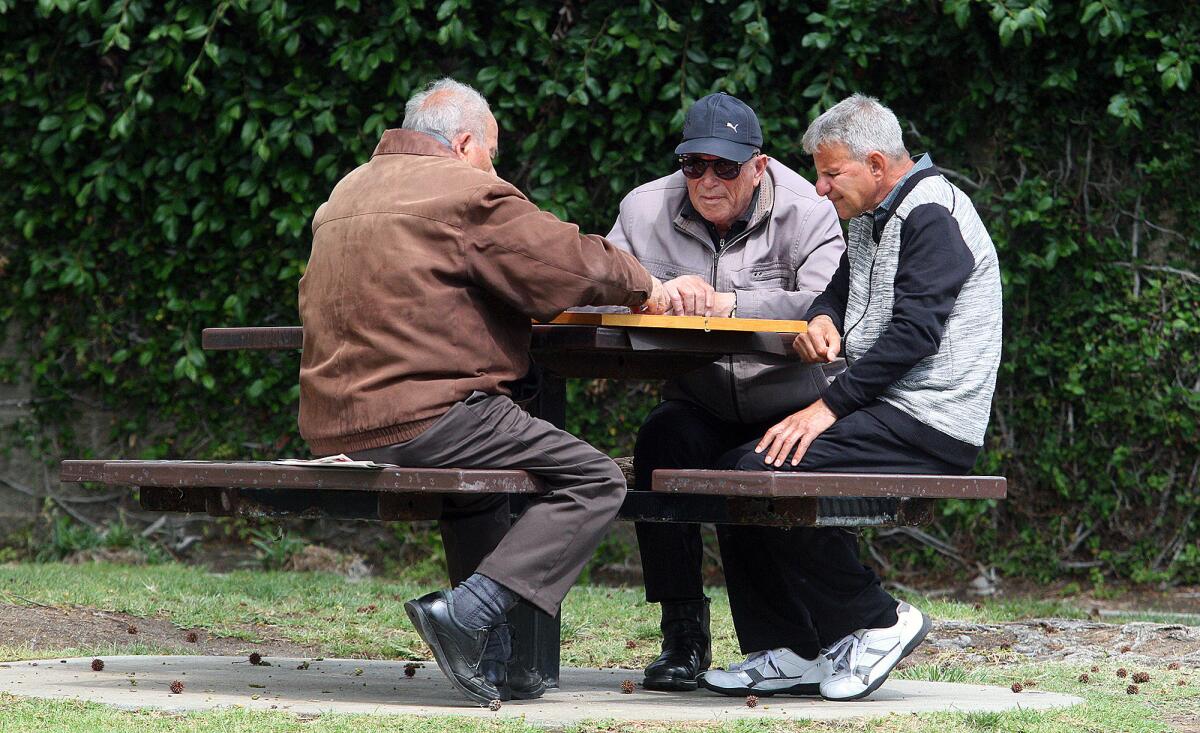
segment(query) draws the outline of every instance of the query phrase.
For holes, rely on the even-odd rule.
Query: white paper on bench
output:
[[[343,454],[314,459],[283,459],[271,461],[271,463],[281,465],[315,467],[326,468],[379,469],[397,467],[395,464],[379,463],[372,461],[354,460]]]

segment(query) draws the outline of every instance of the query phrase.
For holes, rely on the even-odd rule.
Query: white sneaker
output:
[[[820,683],[820,694],[827,700],[841,701],[856,700],[867,696],[880,687],[897,664],[920,644],[931,628],[931,622],[922,612],[905,603],[899,603],[897,610],[898,622],[891,627],[875,629],[861,629],[841,639],[825,652],[833,666],[833,673]]]
[[[771,696],[777,694],[812,695],[819,694],[821,682],[832,673],[832,664],[826,656],[820,655],[814,660],[806,660],[785,647],[751,654],[745,661],[730,666],[728,670],[708,670],[697,681],[705,688],[721,694],[736,696],[752,694],[759,696]]]

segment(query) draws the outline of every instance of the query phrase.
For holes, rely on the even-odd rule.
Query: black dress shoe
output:
[[[711,661],[711,641],[708,598],[694,601],[662,603],[662,619],[660,627],[663,634],[662,653],[646,668],[643,686],[647,690],[670,691],[691,691],[697,689],[697,677],[709,668]]]
[[[537,671],[529,669],[517,664],[484,659],[479,666],[486,680],[496,687],[500,694],[499,699],[503,701],[515,700],[528,700],[540,698],[547,689],[543,678]]]
[[[512,637],[512,627],[507,624],[500,624],[492,628],[492,636],[485,650],[480,668],[486,679],[500,691],[502,701],[507,701],[512,699],[525,700],[540,698],[546,690],[544,679],[536,670],[529,669],[514,660],[514,651],[515,641]]]
[[[457,689],[473,701],[481,705],[488,705],[492,700],[501,699],[501,694],[498,688],[486,678],[480,667],[488,635],[488,629],[471,629],[459,624],[455,617],[446,591],[436,591],[405,603],[405,610],[416,631],[430,648],[440,669]]]
[[[507,688],[512,699],[527,700],[541,698],[547,688],[544,680],[540,673],[535,670],[526,668],[520,665],[510,663],[507,667]]]

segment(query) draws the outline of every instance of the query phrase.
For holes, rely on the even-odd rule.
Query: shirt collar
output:
[[[453,151],[429,134],[405,129],[389,129],[384,132],[372,156],[391,154],[410,154],[454,158]]]
[[[931,168],[934,166],[930,153],[926,153],[916,160],[910,169],[894,186],[882,202],[873,212],[875,218],[878,220],[887,216],[906,181],[913,175],[923,170]]]

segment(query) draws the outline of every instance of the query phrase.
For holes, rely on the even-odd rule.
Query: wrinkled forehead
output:
[[[837,142],[832,142],[821,145],[813,154],[815,164],[819,168],[841,165],[853,161],[853,158],[847,145]]]

